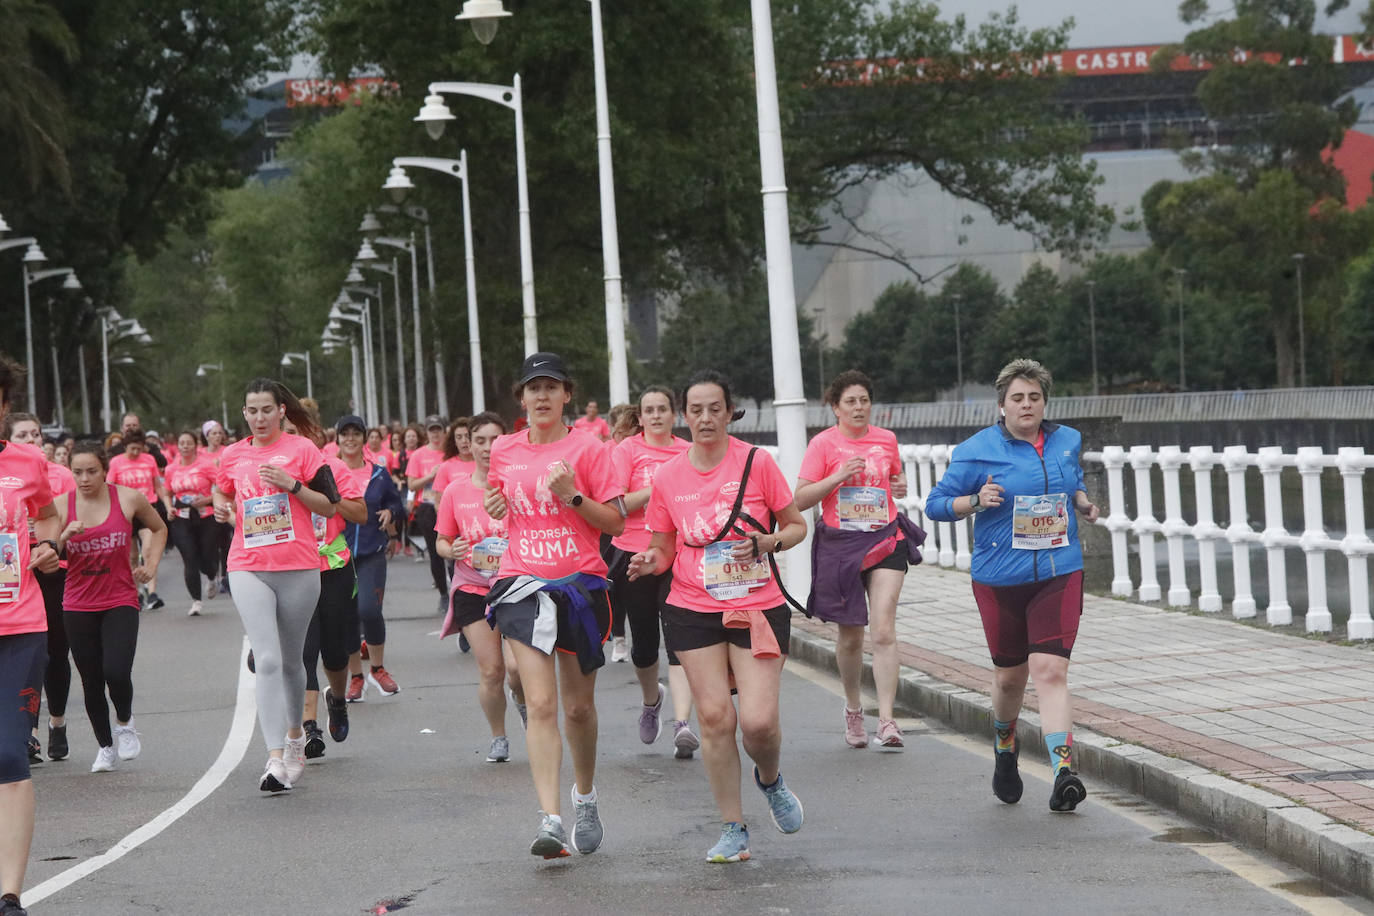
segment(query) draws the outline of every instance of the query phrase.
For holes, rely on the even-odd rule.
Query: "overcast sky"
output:
[[[1021,20],[1025,25],[1033,27],[1054,25],[1069,17],[1075,21],[1070,44],[1074,47],[1089,47],[1107,45],[1154,44],[1180,40],[1188,29],[1177,17],[1177,2],[1153,0],[1028,0],[1017,5]],[[939,0],[942,11],[949,17],[963,12],[972,24],[984,20],[990,12],[1007,10],[1009,3],[1001,0]],[[1351,7],[1332,20],[1319,18],[1318,31],[1330,33],[1353,32],[1358,29],[1358,17],[1354,9],[1360,3],[1352,3]],[[1210,4],[1214,10],[1227,10],[1231,5],[1224,0]],[[1324,0],[1319,0],[1318,9],[1325,5]]]

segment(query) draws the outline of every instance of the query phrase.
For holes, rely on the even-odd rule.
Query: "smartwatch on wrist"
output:
[[[294,495],[299,493],[302,488],[302,484],[300,480],[296,480],[290,492]]]
[[[988,507],[981,505],[980,493],[976,492],[969,497],[969,505],[972,512],[976,513],[984,511]]]
[[[576,492],[567,502],[568,506],[575,508],[579,507],[583,503],[584,497],[580,492]]]

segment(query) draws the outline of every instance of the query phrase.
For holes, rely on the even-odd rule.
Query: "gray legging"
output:
[[[256,673],[256,695],[260,728],[269,751],[284,749],[287,730],[301,726],[307,675],[301,661],[307,631],[318,600],[321,583],[319,569],[268,572],[234,571],[229,572],[232,596],[240,615],[254,654]]]

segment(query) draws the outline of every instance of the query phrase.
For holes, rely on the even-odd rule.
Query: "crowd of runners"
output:
[[[604,840],[596,781],[598,746],[597,672],[608,660],[631,663],[641,691],[638,738],[651,746],[668,726],[676,758],[701,756],[722,827],[706,861],[725,864],[751,858],[742,795],[741,744],[752,763],[749,775],[778,831],[792,834],[804,826],[803,804],[783,778],[779,691],[794,609],[837,626],[837,657],[846,700],[835,731],[850,746],[901,750],[906,739],[896,720],[896,606],[907,568],[918,561],[925,533],[898,508],[908,488],[894,433],[871,424],[872,382],[858,370],[841,373],[825,393],[836,423],[810,440],[797,481],[788,481],[768,452],[728,434],[739,413],[726,376],[698,371],[680,388],[653,385],[603,419],[594,400],[571,426],[564,420],[576,394],[571,372],[557,353],[537,353],[524,360],[512,392],[521,414],[514,423],[495,413],[388,429],[351,414],[323,423],[317,405],[267,377],[245,384],[240,440],[213,419],[164,439],[130,414],[106,440],[45,442],[37,418],[9,409],[24,369],[0,355],[0,810],[0,915],[17,914],[35,814],[30,762],[65,759],[75,746],[93,747],[91,772],[108,772],[140,755],[132,676],[141,615],[175,604],[196,618],[217,595],[230,596],[247,634],[266,761],[257,785],[265,792],[286,793],[303,784],[308,761],[349,736],[349,704],[402,690],[387,668],[385,596],[389,559],[408,556],[429,566],[445,637],[456,635],[480,672],[476,699],[490,731],[487,762],[511,759],[507,722],[511,705],[523,730],[538,814],[530,852],[547,859],[594,852]],[[962,444],[923,505],[932,520],[977,516],[972,582],[994,665],[994,794],[1009,805],[1021,797],[1016,724],[1028,678],[1035,682],[1055,780],[1049,808],[1069,812],[1087,795],[1072,766],[1072,709],[1066,674],[1082,608],[1082,562],[1075,513],[1092,522],[1099,511],[1085,493],[1076,431],[1043,420],[1052,378],[1038,362],[1017,359],[995,381],[1004,418]],[[783,590],[775,556],[804,542],[814,507],[813,588],[803,605]],[[94,743],[68,735],[65,713],[71,682],[70,658],[76,664]],[[185,599],[163,597],[158,565],[169,541],[183,558]],[[872,734],[860,697],[865,637],[870,643],[879,714]],[[565,748],[574,766],[567,797],[558,778]],[[325,728],[320,727],[318,667],[323,663]]]

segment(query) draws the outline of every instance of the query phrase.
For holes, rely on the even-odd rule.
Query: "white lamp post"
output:
[[[462,202],[464,233],[465,272],[473,407],[473,415],[485,411],[485,403],[475,271],[475,260],[472,233],[469,178],[466,151],[462,149],[458,160],[423,157],[397,157],[393,159],[393,167],[383,188],[394,193],[404,193],[414,187],[405,171],[406,167],[424,168],[443,173],[459,179],[462,183]]]
[[[221,362],[200,364],[195,372],[198,377],[206,377],[211,370],[219,373],[219,383],[221,395],[222,417],[222,424],[227,433],[229,426],[227,411],[227,398],[225,393],[224,372],[224,364]]]
[[[24,282],[26,348],[26,366],[32,367],[34,362],[33,354],[31,318],[28,291],[28,265],[47,261],[34,238],[26,237],[0,242],[0,251],[12,248],[25,247],[22,270]],[[27,374],[27,406],[30,413],[36,409],[35,383],[33,374],[30,370]]]
[[[609,360],[609,387],[612,404],[629,402],[628,368],[625,341],[625,321],[615,199],[610,125],[605,68],[605,57],[600,0],[590,0],[592,33],[596,121],[605,296],[605,307]],[[500,18],[510,16],[500,0],[470,0],[456,18],[470,20],[480,42],[487,44],[494,38]]]
[[[446,122],[456,119],[444,102],[443,93],[467,95],[492,101],[511,109],[515,114],[515,134],[521,266],[521,282],[525,351],[526,356],[539,351],[532,260],[532,247],[520,76],[516,74],[512,86],[454,82],[436,82],[429,85],[424,107],[414,120],[424,123],[431,137],[436,139],[442,135]]]
[[[378,304],[377,315],[378,346],[377,351],[380,355],[381,366],[377,377],[380,379],[380,412],[375,422],[385,422],[385,415],[390,409],[390,395],[385,328],[385,311],[382,291],[383,287],[380,281],[374,286],[368,285],[365,278],[361,272],[361,268],[368,266],[377,256],[365,240],[359,251],[359,257],[366,255],[369,260],[355,260],[351,265],[345,280],[345,291],[356,291],[370,298],[375,298]],[[384,266],[375,268],[385,273],[391,271]],[[400,331],[398,326],[397,335]]]
[[[356,261],[353,267],[374,270],[390,275],[393,280],[393,298],[396,351],[396,376],[398,388],[398,404],[401,418],[410,418],[409,403],[405,381],[404,339],[401,305],[400,277],[397,259],[393,258],[389,266],[379,261],[365,260]],[[388,385],[383,385],[383,399],[384,405],[389,403]],[[388,372],[383,359],[382,373],[384,380]],[[380,342],[384,355],[386,346],[384,334]],[[379,309],[384,311],[384,307],[379,296]],[[365,240],[364,247],[369,244]],[[358,280],[363,280],[360,274]],[[384,422],[384,417],[379,419]]]
[[[392,237],[374,236],[362,243],[357,257],[358,263],[367,264],[380,258],[372,247],[372,243],[400,249],[409,253],[411,260],[412,314],[414,358],[414,373],[415,399],[417,416],[421,418],[427,414],[423,368],[423,357],[418,279],[417,252],[412,232],[411,239]],[[400,319],[398,307],[398,337]],[[399,282],[396,288],[399,294]]]
[[[127,356],[111,360],[109,353],[109,344],[112,338],[117,342],[122,339],[133,338],[137,343],[150,344],[153,340],[137,319],[123,319],[114,307],[104,307],[97,311],[101,321],[102,365],[102,406],[101,411],[102,429],[110,431],[112,420],[110,366],[114,364],[124,364],[133,362]]]
[[[280,364],[284,367],[289,366],[296,362],[304,361],[306,369],[307,397],[313,398],[313,380],[312,373],[311,358],[309,350],[284,353]]]
[[[30,272],[27,268],[28,256],[26,252],[24,273],[25,279],[25,303],[26,331],[30,337],[30,359],[32,358],[31,347],[31,331],[28,287],[41,280],[65,276],[62,289],[80,291],[82,287],[72,268],[56,268]],[[58,426],[65,426],[64,407],[63,409],[57,350],[51,330],[51,308],[49,308],[49,341],[52,363],[54,390],[54,406],[53,419]],[[28,373],[29,383],[32,388],[34,372],[32,362]],[[36,401],[31,401],[30,410],[37,414]]]
[[[366,300],[360,303],[353,302],[342,292],[329,313],[330,322],[347,321],[360,325],[362,338],[365,411],[370,422],[377,423],[378,410],[376,390],[376,377],[372,354],[371,323],[371,313],[370,306]]]

